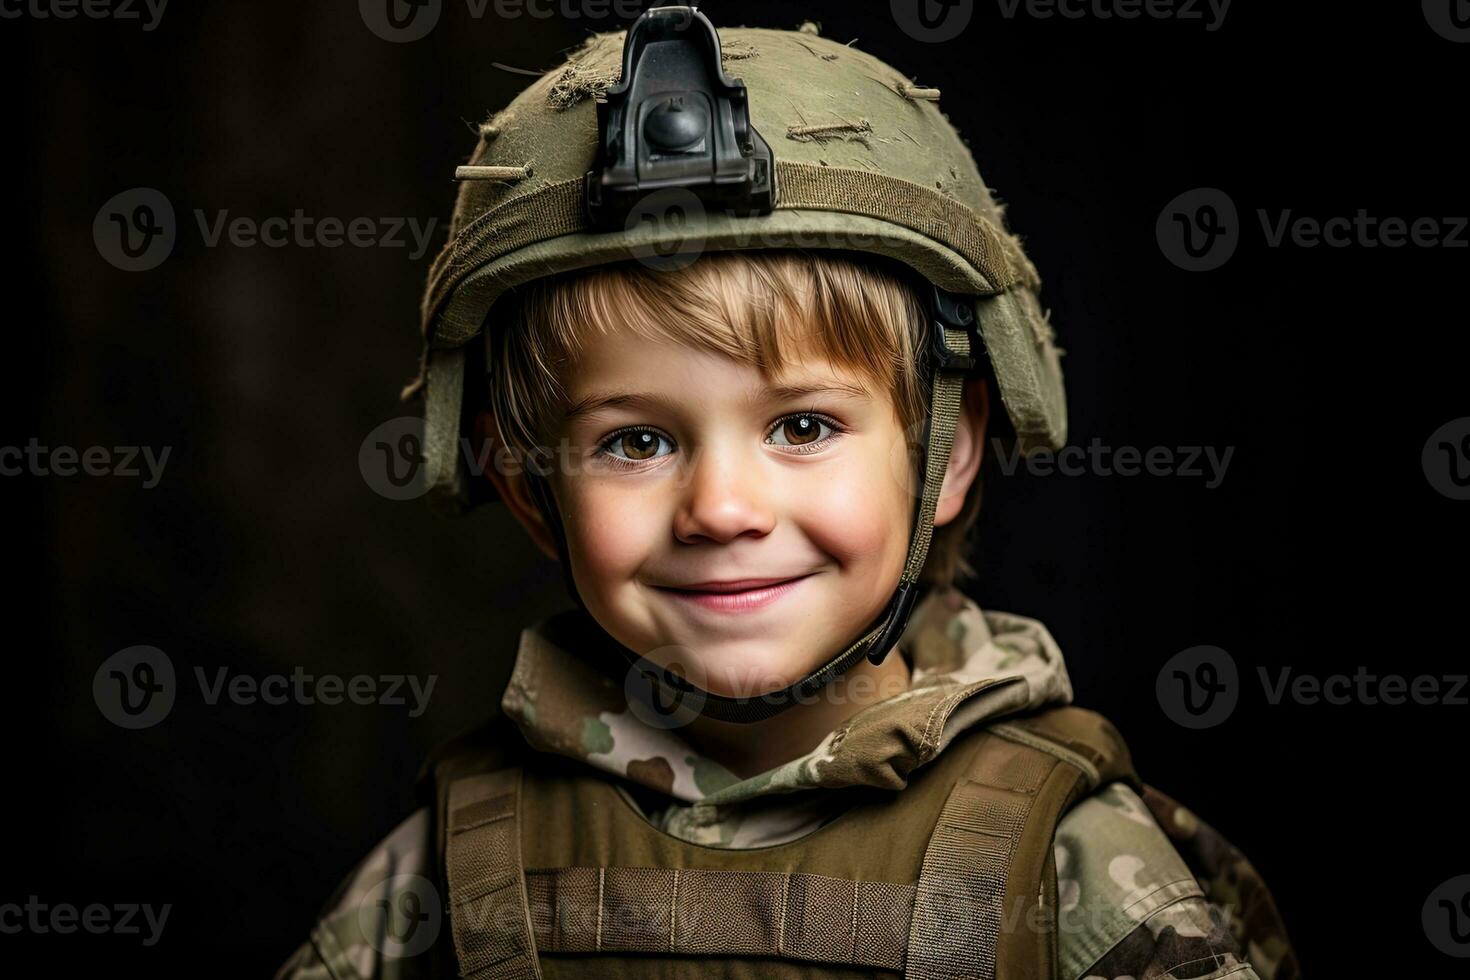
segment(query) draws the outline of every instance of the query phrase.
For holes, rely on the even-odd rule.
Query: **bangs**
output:
[[[540,279],[516,291],[492,368],[493,405],[502,441],[526,451],[546,442],[568,402],[565,380],[575,369],[580,355],[609,333],[626,329],[652,343],[676,344],[754,366],[769,384],[810,358],[822,357],[832,369],[846,369],[890,396],[900,423],[911,433],[927,409],[916,356],[926,323],[916,295],[899,274],[878,262],[842,254],[789,251],[729,252],[706,254],[681,270],[658,270],[633,261]]]

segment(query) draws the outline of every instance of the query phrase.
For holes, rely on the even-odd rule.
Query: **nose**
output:
[[[733,447],[704,444],[695,451],[686,466],[686,480],[674,518],[674,531],[678,540],[687,543],[706,541],[724,543],[743,535],[761,537],[773,530],[775,517],[766,480],[758,459],[743,454]]]

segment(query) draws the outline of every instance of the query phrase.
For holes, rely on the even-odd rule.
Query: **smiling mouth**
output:
[[[743,580],[736,581],[701,583],[694,588],[655,587],[680,601],[702,608],[720,612],[744,612],[768,606],[796,591],[810,574],[787,579]]]

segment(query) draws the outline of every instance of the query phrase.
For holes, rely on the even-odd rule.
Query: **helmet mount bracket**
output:
[[[748,91],[744,83],[723,73],[720,36],[708,18],[692,6],[669,5],[650,8],[629,29],[624,49],[621,80],[597,104],[599,138],[594,168],[585,175],[585,215],[594,230],[622,230],[635,216],[640,203],[657,191],[680,189],[690,192],[706,207],[743,217],[771,213],[776,199],[775,164],[772,149],[750,123]]]

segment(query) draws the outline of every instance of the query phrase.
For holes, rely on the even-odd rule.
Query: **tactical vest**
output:
[[[431,762],[439,819],[438,851],[457,972],[468,980],[634,977],[825,978],[873,977],[1054,980],[1057,964],[1054,829],[1071,805],[1101,786],[1119,779],[1142,792],[1125,744],[1113,725],[1095,712],[1068,706],[965,730],[933,761],[915,770],[902,792],[854,787],[853,804],[834,819],[795,841],[747,850],[691,844],[656,829],[610,780],[571,760],[541,755],[523,768],[505,741],[482,735]]]

